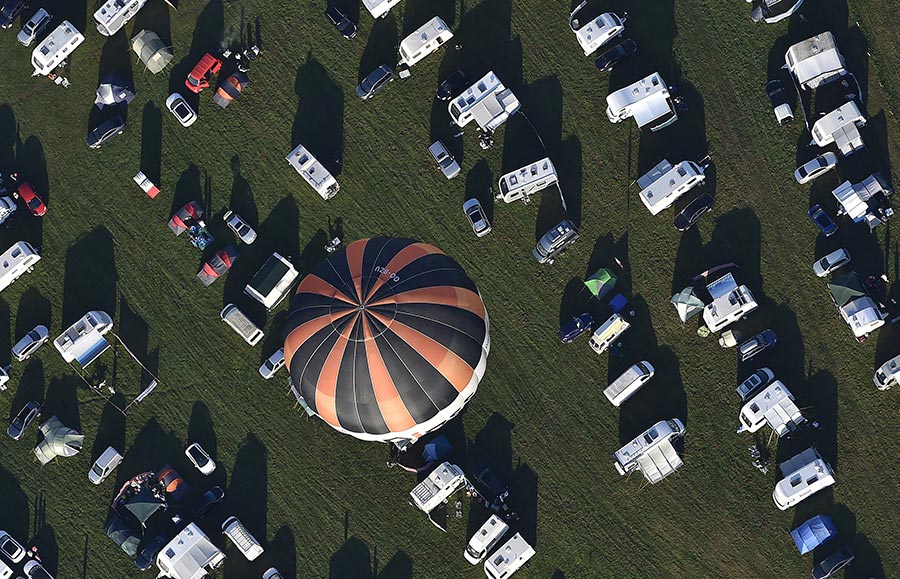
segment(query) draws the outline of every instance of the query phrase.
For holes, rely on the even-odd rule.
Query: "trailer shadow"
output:
[[[328,72],[309,51],[304,62],[298,69],[294,86],[298,101],[298,108],[294,118],[292,130],[292,148],[302,143],[336,177],[340,175],[343,161],[344,135],[344,96],[342,88],[332,79]]]
[[[19,480],[9,471],[0,464],[0,492],[4,498],[4,528],[11,536],[24,545],[29,538],[30,524],[30,516],[29,501],[21,487]]]
[[[455,20],[456,12],[456,0],[410,0],[405,3],[402,26],[404,38],[412,33],[436,16],[439,17],[452,29]]]
[[[15,171],[15,148],[20,139],[17,121],[12,107],[7,104],[0,104],[0,179]]]
[[[273,565],[277,568],[283,579],[298,579],[297,572],[297,564],[296,541],[293,532],[289,526],[285,525],[278,529],[269,544],[266,550],[270,553],[269,559]]]
[[[173,42],[171,33],[170,14],[170,10],[164,0],[148,0],[146,3],[134,17],[132,27],[133,35],[135,35],[141,30],[149,30],[155,32],[165,44],[167,46],[172,46]]]
[[[384,567],[379,570],[378,567],[377,550],[376,552],[375,563],[375,579],[413,579],[413,562],[409,555],[403,551],[396,552]]]
[[[88,4],[87,0],[46,0],[40,3],[48,12],[54,16],[54,24],[65,20],[69,22],[76,28],[81,31],[86,31]],[[23,17],[26,15],[23,11]]]
[[[132,53],[128,36],[124,28],[106,40],[103,45],[99,61],[97,84],[101,84],[110,75],[115,75],[117,79],[133,89],[134,85],[134,77],[131,57]]]
[[[267,448],[252,432],[248,432],[236,455],[226,494],[230,512],[240,520],[251,534],[260,539],[264,547],[266,543],[268,493],[268,463]],[[234,574],[239,566],[225,567],[225,577],[246,577],[250,574],[245,571]]]
[[[65,329],[89,311],[96,310],[104,311],[114,318],[116,313],[116,296],[117,274],[112,234],[104,226],[98,226],[70,246],[66,254],[66,262],[63,285],[62,325]]]
[[[839,503],[834,505],[827,514],[831,517],[838,530],[837,537],[829,544],[827,549],[818,550],[814,553],[815,561],[819,560],[825,553],[829,553],[843,546],[849,546],[855,555],[855,560],[846,570],[844,576],[848,579],[882,579],[886,577],[879,553],[869,541],[865,534],[858,531],[856,516],[846,505]],[[825,552],[820,554],[819,550]]]
[[[162,112],[152,101],[148,101],[144,107],[142,113],[141,136],[140,166],[142,171],[158,187],[162,187],[161,178],[162,146]]]
[[[155,417],[147,421],[134,438],[124,454],[122,463],[116,471],[116,484],[112,486],[111,493],[116,494],[126,480],[138,474],[149,471],[156,472],[168,463],[179,473],[186,473],[191,468],[183,451],[185,447],[180,439],[171,431],[165,431]]]
[[[672,71],[675,65],[674,50],[674,41],[678,34],[675,16],[675,0],[660,0],[654,3],[652,17],[644,18],[639,17],[628,20],[625,37],[630,37],[636,41],[639,48],[635,54],[613,68],[609,75],[608,95],[613,92],[645,77],[653,71],[658,71],[669,85],[674,82]],[[633,10],[633,5],[625,0],[615,0],[605,4],[603,10],[612,11],[621,16],[628,10]],[[596,58],[601,53],[616,43],[611,43],[593,54],[590,58]],[[602,11],[598,9],[596,15]]]
[[[523,54],[521,40],[512,34],[512,0],[483,0],[469,10],[462,10],[459,27],[455,31],[454,42],[462,47],[454,56],[460,64],[457,68],[462,68],[473,82],[479,78],[492,69],[507,88],[512,89],[514,93],[520,94],[523,83],[523,73],[522,66]],[[490,59],[483,56],[490,55]]]
[[[355,536],[350,536],[331,558],[329,562],[328,579],[363,579],[372,577],[373,571],[371,552],[367,544]]]
[[[393,68],[396,62],[397,56],[396,52],[399,41],[396,18],[391,11],[383,18],[377,18],[373,24],[365,47],[361,57],[358,69],[358,82],[362,80],[377,68],[383,64]]]

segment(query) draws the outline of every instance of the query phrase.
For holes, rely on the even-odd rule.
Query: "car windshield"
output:
[[[189,75],[187,79],[187,80],[191,85],[195,86],[199,86],[200,82],[200,80]]]
[[[98,464],[94,464],[91,470],[98,476],[102,476],[103,472],[103,468]]]
[[[41,208],[42,202],[35,196],[28,200],[27,204],[28,208],[32,210],[37,210]]]

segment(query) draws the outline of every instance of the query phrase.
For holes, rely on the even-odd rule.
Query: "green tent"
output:
[[[584,283],[589,290],[597,299],[601,299],[609,293],[615,286],[617,279],[611,270],[606,268],[601,268],[587,279]]]

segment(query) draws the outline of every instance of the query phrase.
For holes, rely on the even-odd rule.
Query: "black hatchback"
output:
[[[467,78],[466,74],[461,70],[456,70],[447,77],[439,86],[436,92],[436,97],[440,100],[444,101],[449,100],[463,91]]]
[[[357,32],[357,28],[355,24],[338,8],[332,5],[328,7],[325,13],[331,23],[345,39],[351,39],[355,37]]]
[[[381,65],[361,81],[358,86],[356,91],[359,98],[366,100],[370,98],[388,83],[393,81],[393,71],[388,65]]]
[[[675,218],[673,224],[678,231],[684,232],[691,228],[701,216],[711,209],[714,203],[714,198],[708,193],[703,193],[693,200],[678,213]]]
[[[29,0],[6,0],[0,9],[0,28],[5,29],[11,28],[19,14],[29,5]]]
[[[601,72],[606,72],[611,70],[615,65],[636,53],[638,47],[637,42],[631,39],[625,39],[623,42],[601,54],[595,61],[596,68]]]
[[[124,131],[126,124],[124,119],[120,115],[116,115],[100,124],[88,133],[86,140],[87,147],[95,149],[100,147]]]

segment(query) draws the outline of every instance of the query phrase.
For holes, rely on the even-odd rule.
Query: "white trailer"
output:
[[[106,0],[94,14],[94,18],[97,24],[97,29],[103,36],[111,36],[115,34],[146,4],[147,0]]]
[[[464,473],[459,467],[448,462],[443,462],[410,492],[412,504],[423,511],[429,513],[451,496],[455,491],[465,484],[466,480]]]
[[[496,198],[508,204],[518,200],[528,203],[532,194],[558,183],[558,176],[552,161],[548,158],[544,158],[502,176],[498,182],[499,193]]]
[[[484,566],[485,575],[491,579],[506,579],[517,571],[534,556],[535,552],[534,548],[524,540],[520,534],[516,533],[486,560]]]
[[[84,40],[84,36],[68,21],[63,21],[55,30],[36,46],[32,53],[32,62],[34,69],[33,76],[46,76],[63,63]]]
[[[650,131],[661,130],[677,121],[678,117],[672,101],[666,84],[658,73],[654,73],[607,96],[607,116],[611,123],[619,123],[633,116],[639,128],[652,124]]]
[[[275,251],[251,279],[244,289],[244,293],[265,306],[269,310],[273,309],[285,298],[293,284],[299,276],[299,272],[290,262]]]
[[[875,373],[873,380],[877,388],[882,391],[890,389],[892,385],[900,384],[900,354],[882,364]]]
[[[783,477],[777,484],[773,492],[773,499],[777,507],[781,510],[786,510],[817,492],[834,484],[835,482],[833,469],[821,456],[815,448],[810,448],[779,464],[779,469]]]
[[[624,33],[627,14],[621,18],[613,12],[604,13],[584,24],[576,16],[588,3],[584,0],[570,13],[569,24],[586,56],[590,55],[604,45],[608,43],[618,36]]]
[[[63,358],[68,363],[77,362],[82,368],[86,367],[108,349],[110,345],[104,337],[113,327],[112,317],[104,311],[90,311],[54,339],[54,345]]]
[[[297,172],[325,201],[334,197],[340,189],[339,184],[329,171],[302,145],[298,145],[286,158],[288,162]]]
[[[798,425],[804,422],[805,418],[795,403],[793,395],[780,380],[775,380],[762,391],[747,402],[742,408],[739,414],[739,418],[741,425],[737,432],[755,432],[767,424],[781,437],[796,429]]]
[[[32,273],[33,267],[41,258],[36,249],[29,243],[25,241],[18,241],[0,256],[0,293],[7,288],[25,273]]]
[[[638,196],[652,215],[656,215],[669,207],[680,197],[705,181],[704,167],[692,161],[682,161],[673,166],[668,160],[664,159],[636,181],[641,190]]]
[[[441,18],[436,16],[402,40],[399,46],[399,64],[410,67],[436,51],[454,36],[452,32],[447,25]]]
[[[506,88],[494,72],[490,71],[486,75],[449,103],[448,110],[451,118],[456,125],[462,128],[470,122],[474,120],[482,131],[490,132],[495,130],[520,109],[521,104],[511,90]]]
[[[705,323],[711,332],[715,333],[725,328],[755,310],[759,306],[752,293],[747,286],[737,284],[732,274],[728,273],[707,285],[707,289],[713,301],[704,306],[703,317]]]
[[[399,4],[401,0],[362,0],[363,4],[373,17],[373,18],[386,17],[391,8]]]
[[[808,89],[814,89],[848,74],[845,61],[837,47],[835,39],[832,33],[826,31],[789,47],[785,54],[785,60],[786,66],[800,87]]]
[[[866,120],[855,101],[848,101],[836,109],[818,119],[813,125],[811,132],[813,144],[824,147],[833,143],[838,147],[840,153],[846,157],[864,148],[864,143],[858,128],[865,125]]]
[[[682,422],[676,418],[660,421],[618,450],[614,455],[616,460],[615,467],[621,476],[633,471],[640,471],[649,483],[654,484],[673,473],[683,465],[683,461],[679,456],[672,443],[676,439],[684,436],[685,428]]]

